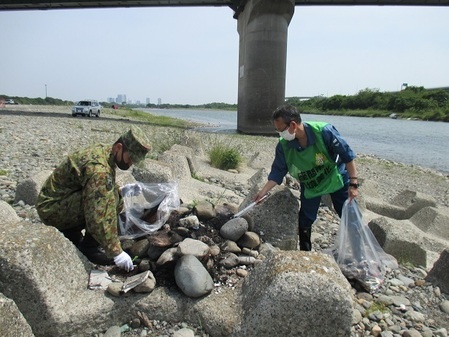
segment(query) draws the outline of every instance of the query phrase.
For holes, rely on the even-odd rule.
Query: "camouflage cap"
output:
[[[132,126],[131,129],[121,136],[121,138],[128,152],[133,163],[136,163],[144,159],[147,153],[151,150],[151,146],[148,139],[144,133],[140,128],[136,126]]]

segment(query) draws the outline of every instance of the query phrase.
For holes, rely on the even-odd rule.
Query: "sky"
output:
[[[0,95],[35,98],[47,96],[67,100],[95,99],[103,101],[125,93],[127,100],[156,103],[160,97],[162,103],[195,105],[214,102],[237,103],[239,37],[233,11],[227,7],[153,7],[149,8],[132,8],[26,11],[0,11]],[[366,88],[387,91],[399,91],[403,83],[429,88],[449,86],[449,7],[373,6],[296,6],[288,31],[286,83],[286,96],[353,95]]]

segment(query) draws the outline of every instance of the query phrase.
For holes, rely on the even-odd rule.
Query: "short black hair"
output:
[[[300,124],[302,120],[301,117],[300,113],[294,106],[286,104],[287,105],[282,105],[277,108],[273,113],[272,115],[272,119],[273,121],[279,118],[282,118],[286,124],[288,124],[293,121],[294,121],[299,124]]]

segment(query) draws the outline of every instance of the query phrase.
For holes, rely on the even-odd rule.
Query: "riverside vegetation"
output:
[[[449,90],[439,89],[427,89],[415,86],[408,86],[403,90],[396,92],[381,92],[377,89],[366,88],[353,95],[334,95],[330,97],[316,96],[306,100],[295,97],[287,97],[285,102],[299,108],[303,113],[365,117],[387,117],[394,113],[399,118],[449,122]],[[122,104],[121,108],[126,110],[127,114],[133,113],[131,109],[140,108],[185,109],[196,109],[237,110],[237,105],[217,102],[198,105],[180,104],[149,104],[145,105]],[[51,105],[71,106],[72,102],[50,97],[43,98],[32,98],[0,95],[0,98],[9,98],[20,104]],[[112,103],[102,102],[103,107],[112,107]],[[169,123],[179,124],[175,120]]]

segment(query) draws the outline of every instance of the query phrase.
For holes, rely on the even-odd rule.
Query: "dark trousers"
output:
[[[315,221],[317,217],[318,210],[321,202],[321,196],[309,199],[304,198],[304,187],[301,183],[301,195],[300,199],[301,203],[298,221],[300,242],[300,249],[310,251],[311,249],[311,231],[312,225]],[[332,200],[333,206],[338,215],[341,217],[343,205],[348,197],[348,186],[346,183],[341,189],[335,192],[330,194]]]

